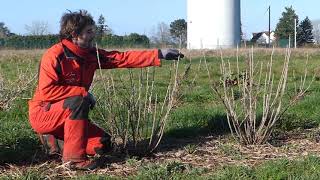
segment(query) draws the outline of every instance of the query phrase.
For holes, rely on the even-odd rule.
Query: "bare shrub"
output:
[[[13,101],[21,97],[21,94],[29,90],[33,87],[32,84],[35,83],[36,75],[32,70],[30,63],[25,69],[21,69],[17,68],[13,70],[17,77],[12,80],[8,77],[6,78],[2,72],[3,72],[0,68],[0,110],[7,110],[11,108],[13,104]]]
[[[274,51],[272,51],[270,59],[268,63],[263,65],[263,62],[257,63],[254,61],[253,48],[252,49],[244,69],[240,69],[239,60],[239,54],[237,50],[237,62],[234,68],[228,60],[226,63],[221,50],[221,61],[220,70],[222,77],[219,83],[212,83],[212,89],[218,96],[225,108],[227,115],[228,122],[232,135],[242,143],[245,144],[261,144],[266,142],[270,136],[276,122],[281,118],[285,111],[299,100],[306,92],[309,88],[312,82],[307,87],[306,83],[307,69],[305,67],[305,72],[304,77],[301,77],[300,85],[296,85],[296,92],[286,105],[284,96],[286,92],[288,77],[288,71],[291,53],[290,49],[287,49],[280,76],[275,76],[273,71],[274,63],[273,57]],[[206,60],[205,61],[210,80],[212,81]],[[262,113],[259,113],[259,109],[262,109]],[[235,78],[230,77],[235,74]],[[307,57],[306,65],[307,66],[308,61]]]
[[[187,65],[181,75],[179,71],[180,58],[178,61],[172,63],[170,70],[168,82],[166,89],[161,91],[156,85],[155,77],[157,73],[155,67],[143,68],[136,71],[129,69],[129,79],[123,80],[120,76],[114,79],[115,75],[109,70],[107,76],[103,76],[100,68],[100,80],[102,81],[103,91],[98,98],[98,107],[97,107],[100,118],[106,121],[108,125],[109,131],[113,138],[115,143],[115,147],[120,151],[126,151],[131,154],[140,155],[145,155],[154,151],[159,144],[163,136],[170,113],[175,106],[177,106],[180,97],[181,83],[187,76],[189,72],[191,64]],[[99,85],[95,82],[94,88]]]

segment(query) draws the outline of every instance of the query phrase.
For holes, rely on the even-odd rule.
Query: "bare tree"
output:
[[[6,27],[4,22],[0,22],[0,38],[4,38],[9,36],[11,34],[9,29],[7,28],[9,27]]]
[[[314,40],[316,44],[320,44],[320,20],[313,22],[313,32]]]
[[[49,29],[48,31],[49,27],[48,22],[42,21],[33,21],[31,25],[25,25],[25,28],[28,33],[26,34],[33,35],[44,35],[49,34]]]
[[[170,23],[170,33],[172,37],[176,44],[179,44],[181,40],[181,42],[183,46],[186,46],[187,36],[187,22],[183,19],[178,19]]]
[[[154,30],[152,37],[151,36],[151,41],[156,44],[161,46],[164,47],[172,43],[171,35],[170,33],[170,29],[169,25],[163,22],[160,22],[156,27]]]

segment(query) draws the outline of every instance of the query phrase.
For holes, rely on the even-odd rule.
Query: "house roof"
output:
[[[263,32],[258,32],[260,33],[253,33],[253,36],[251,40],[254,41],[256,41],[262,36]]]
[[[252,33],[253,36],[251,40],[253,41],[257,41],[263,34],[267,34],[265,35],[269,36],[269,31],[261,31],[263,32]],[[273,33],[273,31],[270,32]]]

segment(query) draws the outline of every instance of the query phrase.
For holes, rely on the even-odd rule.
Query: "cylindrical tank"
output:
[[[233,48],[240,44],[241,38],[241,25],[240,18],[241,14],[240,9],[240,0],[188,0],[187,3],[188,38],[188,49],[206,49],[229,48]]]

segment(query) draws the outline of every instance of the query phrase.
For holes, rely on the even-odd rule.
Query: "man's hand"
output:
[[[178,58],[182,58],[185,56],[176,49],[159,49],[159,57],[160,59],[171,60],[178,60]]]
[[[93,97],[93,93],[92,95],[89,91],[88,93],[89,94],[85,97],[89,100],[90,106],[91,111],[95,106],[96,104],[96,100],[94,96]]]

